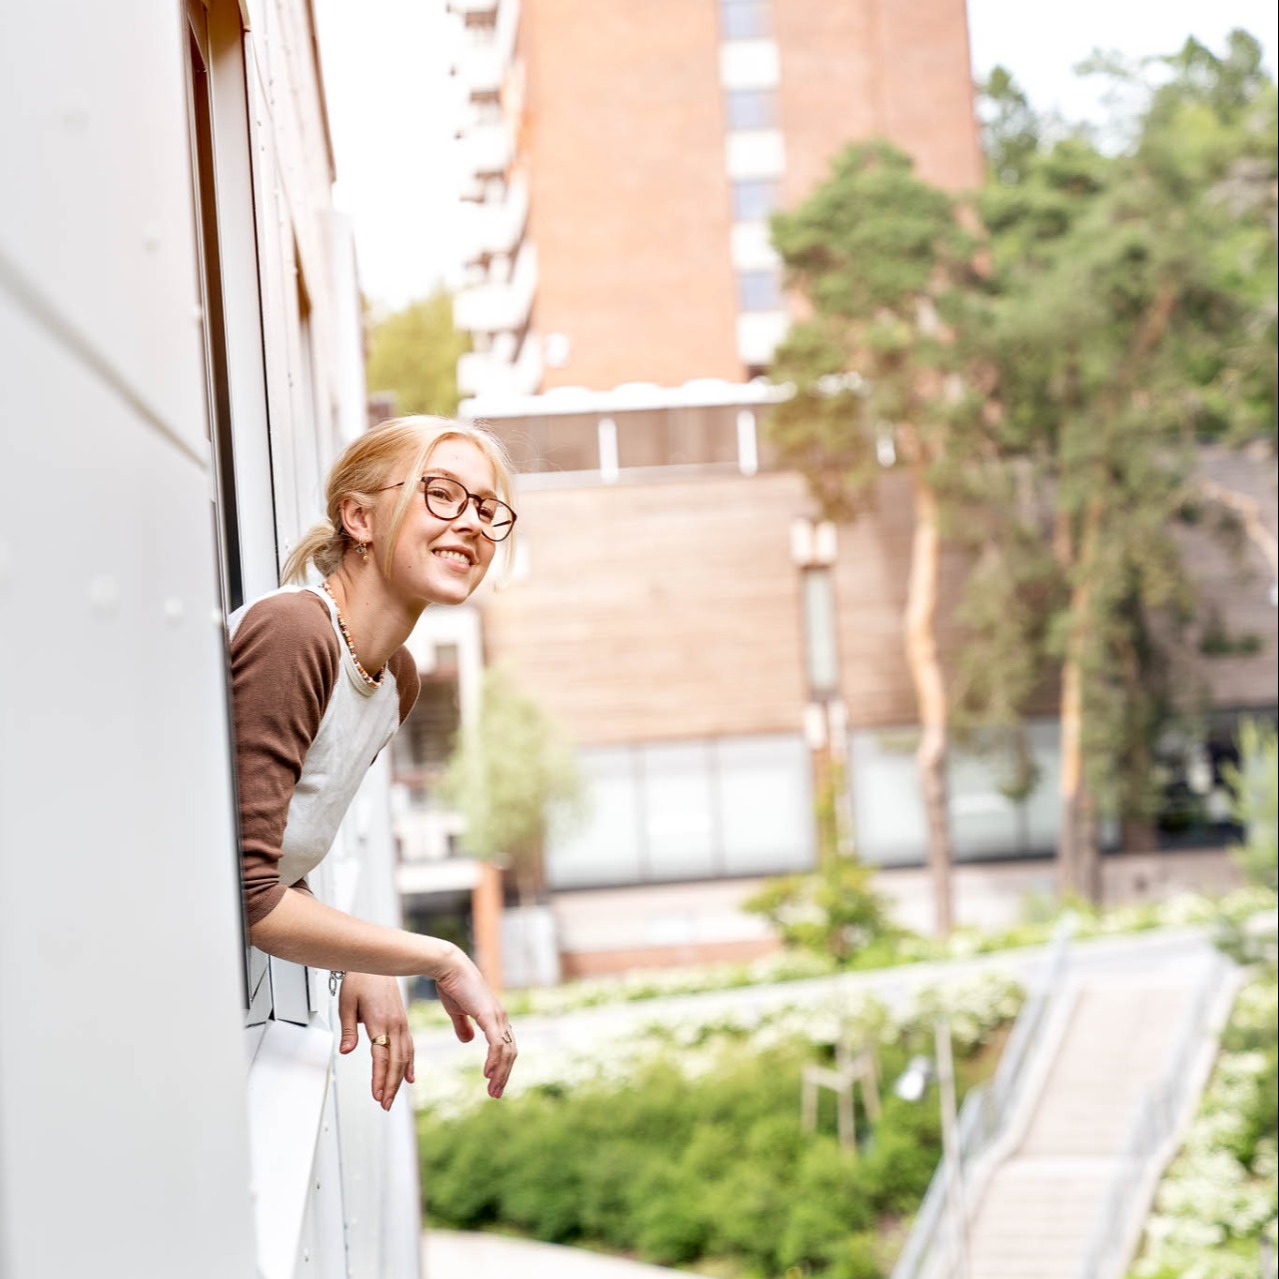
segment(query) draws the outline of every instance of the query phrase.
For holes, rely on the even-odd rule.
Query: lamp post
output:
[[[905,1101],[916,1102],[922,1100],[929,1084],[934,1078],[938,1081],[943,1150],[942,1168],[945,1176],[946,1202],[951,1228],[947,1271],[957,1279],[970,1279],[962,1166],[958,1140],[956,1099],[952,1045],[949,1020],[943,1013],[934,1018],[934,1057],[914,1056],[894,1086],[894,1093]]]

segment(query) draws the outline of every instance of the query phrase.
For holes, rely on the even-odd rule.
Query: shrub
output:
[[[872,888],[874,871],[853,857],[833,854],[824,857],[818,871],[775,878],[743,903],[743,909],[768,919],[785,945],[834,958],[839,965],[850,965],[862,951],[874,946],[877,955],[888,960],[905,931],[893,924],[889,916],[886,898]]]

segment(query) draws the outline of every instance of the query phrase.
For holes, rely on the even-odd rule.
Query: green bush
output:
[[[1243,720],[1239,734],[1240,766],[1227,769],[1226,778],[1234,796],[1235,817],[1245,829],[1245,844],[1235,850],[1236,857],[1250,882],[1275,890],[1279,883],[1279,739],[1274,726],[1253,720]]]
[[[859,1118],[860,1151],[840,1147],[830,1096],[825,1097],[816,1132],[804,1131],[800,1117],[801,1069],[813,1057],[811,1048],[791,1042],[750,1056],[735,1042],[703,1074],[690,1078],[663,1062],[624,1085],[599,1083],[575,1089],[533,1092],[447,1119],[423,1119],[423,1182],[430,1219],[437,1225],[468,1229],[498,1226],[552,1242],[573,1242],[628,1253],[665,1266],[713,1262],[717,1274],[771,1278],[795,1268],[808,1279],[881,1279],[892,1263],[876,1229],[916,1210],[940,1153],[936,1095],[915,1106],[888,1094],[876,1123]],[[881,1062],[883,1079],[896,1077],[909,1044],[885,1045]]]

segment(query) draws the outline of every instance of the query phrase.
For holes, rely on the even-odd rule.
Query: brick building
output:
[[[760,953],[771,942],[736,906],[760,876],[811,867],[815,854],[813,754],[828,752],[844,763],[848,786],[839,799],[860,856],[883,867],[921,864],[926,834],[914,763],[917,712],[901,643],[912,526],[909,486],[887,451],[878,507],[851,526],[820,526],[802,478],[772,469],[757,426],[780,390],[760,377],[791,317],[766,227],[769,212],[801,201],[848,142],[884,135],[912,154],[923,177],[958,191],[981,180],[964,0],[647,0],[452,0],[470,41],[458,72],[471,109],[463,141],[472,160],[475,242],[455,317],[476,345],[459,367],[464,415],[489,422],[506,440],[520,469],[520,551],[509,580],[456,617],[425,617],[418,636],[437,729],[401,749],[401,773],[425,783],[471,699],[481,661],[502,661],[575,740],[594,801],[588,825],[549,851],[559,954],[568,973]],[[1029,732],[1042,783],[1016,804],[1002,794],[1000,761],[956,750],[950,764],[953,841],[961,862],[1046,856],[1056,844],[1058,735],[1051,697]],[[1221,609],[1265,638],[1214,696],[1222,707],[1276,703],[1274,609],[1264,597],[1221,587]],[[409,806],[400,826],[422,860],[404,870],[423,910],[444,876],[463,892],[469,874],[448,856],[455,818]],[[942,618],[949,618],[963,578],[954,559],[943,570]]]
[[[468,41],[457,71],[469,106],[463,137],[474,209],[469,284],[457,297],[456,322],[472,334],[476,350],[458,368],[463,392],[481,395],[580,386],[602,391],[634,380],[673,386],[704,377],[739,382],[766,365],[788,319],[765,221],[771,211],[801,200],[823,176],[830,158],[851,140],[885,135],[915,157],[922,177],[951,189],[971,187],[981,179],[964,0],[846,0],[828,5],[803,0],[456,0]]]

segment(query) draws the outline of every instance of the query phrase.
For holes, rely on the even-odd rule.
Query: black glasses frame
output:
[[[451,476],[437,475],[424,475],[419,477],[417,482],[422,483],[424,502],[429,512],[437,518],[447,520],[457,519],[465,509],[468,503],[474,503],[477,515],[481,522],[480,535],[491,542],[500,543],[510,536],[518,517],[517,513],[506,503],[494,497],[487,497],[470,492],[462,483]],[[434,479],[458,486],[466,496],[460,509],[450,514],[440,512],[432,505],[429,495],[429,483]],[[483,508],[485,502],[495,507],[492,518],[485,527]],[[402,481],[381,488],[379,492],[404,486],[409,481]],[[510,519],[498,522],[502,511],[506,512]],[[504,530],[496,535],[488,529],[498,528]]]

